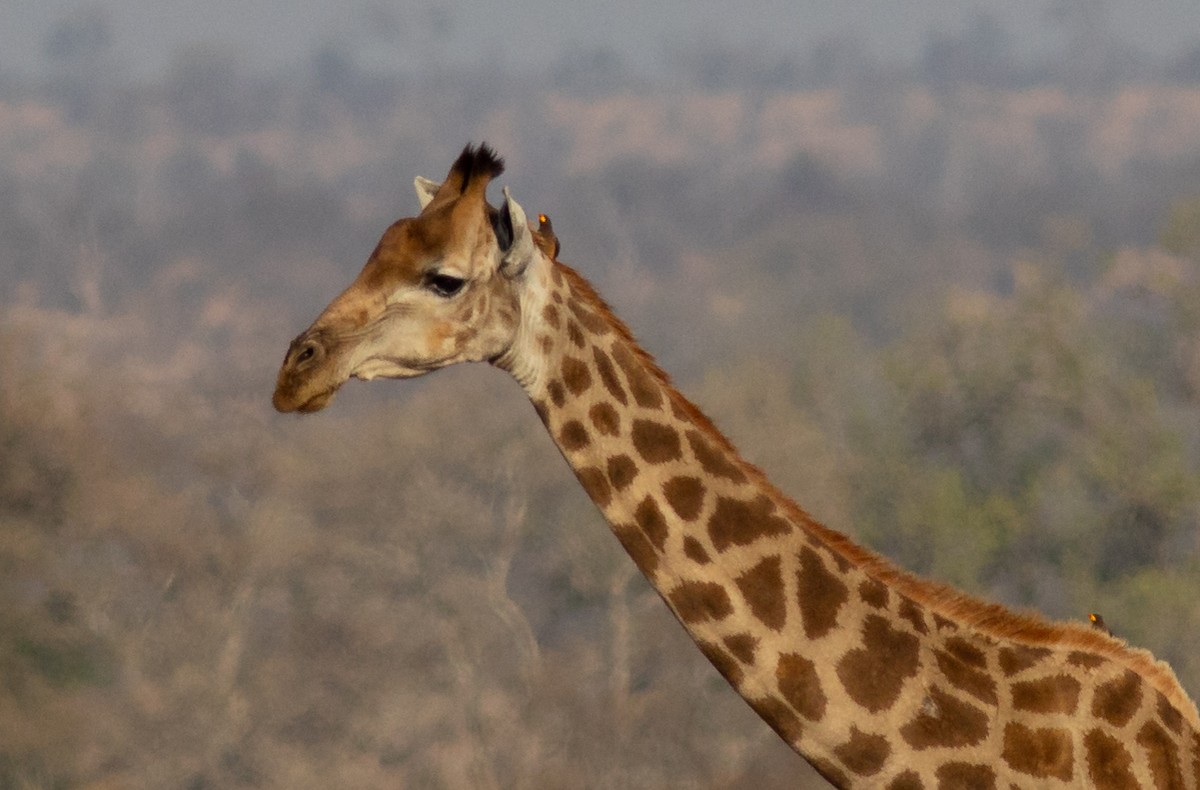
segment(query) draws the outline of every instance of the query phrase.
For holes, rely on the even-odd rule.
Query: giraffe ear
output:
[[[509,189],[503,188],[504,202],[492,217],[493,228],[502,253],[500,272],[512,278],[518,276],[525,270],[535,253],[535,246],[526,216],[521,206],[512,199]]]
[[[420,176],[417,176],[414,180],[414,186],[421,209],[424,210],[433,199],[442,184]]]

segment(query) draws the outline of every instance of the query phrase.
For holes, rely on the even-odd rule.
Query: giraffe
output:
[[[815,520],[768,481],[670,381],[583,277],[557,259],[559,244],[544,214],[536,230],[505,187],[499,209],[487,203],[487,184],[503,172],[503,162],[488,146],[466,146],[441,184],[421,177],[415,181],[421,212],[390,225],[358,276],[290,346],[279,372],[272,404],[281,412],[313,412],[324,408],[347,379],[406,378],[465,361],[485,361],[508,372],[523,386],[546,429],[619,540],[706,657],[767,724],[834,786],[887,788],[1146,787],[1200,789],[1200,715],[1169,667],[1148,653],[1081,623],[1054,623],[973,598],[944,585],[916,577]]]

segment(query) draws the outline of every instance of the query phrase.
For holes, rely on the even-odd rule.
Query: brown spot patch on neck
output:
[[[1087,756],[1088,775],[1094,787],[1100,790],[1125,790],[1139,785],[1132,771],[1133,761],[1129,752],[1119,739],[1099,729],[1094,729],[1087,732],[1084,737],[1084,744]]]
[[[996,787],[996,775],[994,770],[987,765],[958,762],[952,762],[939,767],[936,772],[939,783],[938,788],[971,788],[971,790],[991,790]]]
[[[811,660],[795,654],[783,654],[779,659],[776,670],[776,677],[780,692],[794,710],[810,721],[819,721],[824,715],[827,703],[827,698],[821,687],[815,665]]]
[[[685,581],[674,588],[666,596],[684,623],[691,623],[722,620],[732,614],[733,608],[728,594],[722,586],[714,582],[694,581]]]
[[[1073,677],[1063,674],[1056,674],[1046,677],[1014,682],[1011,687],[1012,706],[1017,710],[1046,714],[1060,713],[1069,715],[1074,713],[1078,706],[1079,696],[1082,688],[1080,682]]]
[[[913,720],[901,727],[900,733],[907,743],[918,751],[929,748],[958,748],[978,744],[987,736],[989,729],[989,717],[985,711],[950,694],[935,685],[929,689],[926,704],[920,710]],[[962,787],[975,785],[955,785],[948,786]]]
[[[1055,779],[1065,782],[1071,782],[1074,772],[1074,759],[1071,733],[1063,729],[1051,728],[1031,728],[1013,721],[1005,727],[1002,758],[1015,770],[1038,779]]]
[[[797,585],[797,600],[805,634],[810,639],[818,639],[830,632],[837,624],[837,617],[840,609],[849,599],[849,592],[845,582],[828,570],[818,553],[808,546],[803,546],[799,554],[799,568],[796,573]]]
[[[645,419],[635,419],[632,424],[631,433],[632,442],[644,461],[651,464],[660,464],[679,459],[681,455],[681,447],[679,435],[671,426]]]
[[[851,699],[869,711],[876,712],[890,708],[897,700],[907,679],[916,675],[920,665],[920,643],[917,637],[906,631],[893,628],[887,619],[880,615],[872,614],[866,617],[863,624],[863,641],[861,646],[847,652],[837,664],[837,674]]]
[[[768,496],[759,494],[754,500],[746,501],[724,497],[718,497],[708,525],[710,539],[718,552],[733,546],[748,545],[762,538],[787,534],[792,528],[790,523],[775,512],[776,508]]]
[[[984,672],[969,666],[955,656],[947,652],[935,649],[933,653],[938,666],[946,680],[956,688],[973,696],[980,701],[989,705],[997,705],[996,683]]]
[[[771,630],[781,631],[786,621],[786,604],[780,556],[771,556],[764,559],[738,577],[736,583],[754,615]]]
[[[1092,708],[1093,715],[1118,727],[1124,726],[1136,713],[1142,702],[1142,679],[1134,672],[1127,670],[1119,676],[1097,687],[1094,693]]]
[[[879,772],[890,755],[890,745],[884,736],[864,733],[852,725],[850,740],[834,749],[834,753],[843,765],[859,776],[873,776]]]
[[[1001,669],[1006,676],[1011,676],[1035,666],[1043,660],[1052,655],[1052,651],[1045,647],[1032,647],[1026,645],[1002,646],[999,651],[999,662]]]
[[[698,478],[690,476],[676,476],[666,481],[663,485],[664,496],[674,512],[684,521],[693,521],[697,519],[703,506],[705,491],[704,485]]]
[[[1156,788],[1182,788],[1186,786],[1186,781],[1182,770],[1178,746],[1161,725],[1153,721],[1146,721],[1139,730],[1135,740],[1142,746],[1149,758],[1150,767]]]

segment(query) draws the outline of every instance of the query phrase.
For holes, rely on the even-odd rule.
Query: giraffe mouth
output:
[[[306,414],[318,412],[326,407],[331,402],[337,391],[337,387],[318,394],[299,405],[296,411]]]
[[[282,389],[277,389],[272,400],[273,405],[278,412],[285,413],[298,413],[309,414],[323,410],[330,402],[336,394],[338,387],[333,387],[316,394],[302,401],[296,400],[293,394],[286,392]]]

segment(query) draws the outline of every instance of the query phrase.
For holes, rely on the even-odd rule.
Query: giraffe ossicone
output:
[[[714,666],[775,731],[832,783],[841,787],[927,788],[988,787],[1144,787],[1200,789],[1200,715],[1168,665],[1084,623],[1055,623],[971,598],[944,585],[920,579],[812,519],[745,460],[705,416],[681,394],[587,282],[557,258],[558,241],[544,216],[535,230],[507,191],[498,209],[486,201],[487,184],[504,170],[501,159],[486,145],[464,149],[442,183],[416,179],[420,213],[389,226],[360,274],[290,346],[279,373],[273,404],[283,412],[321,410],[348,378],[412,377],[461,361],[487,361],[516,377],[584,489],[604,514],[616,536]]]

